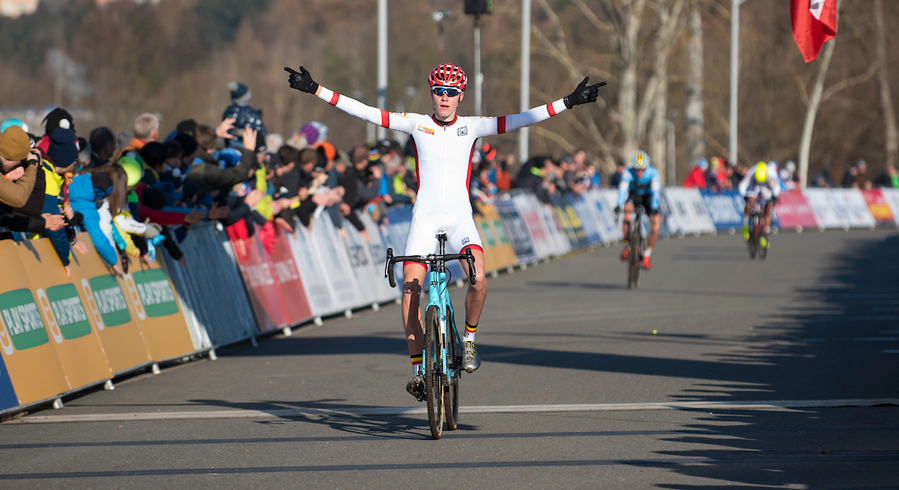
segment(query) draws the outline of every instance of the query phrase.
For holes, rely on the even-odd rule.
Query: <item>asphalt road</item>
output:
[[[777,234],[766,262],[752,261],[738,236],[675,239],[661,242],[638,291],[627,290],[618,248],[582,253],[488,280],[488,304],[477,336],[483,363],[478,373],[462,376],[460,428],[435,442],[430,436],[424,407],[404,392],[411,370],[395,305],[295,330],[291,337],[278,336],[220,351],[218,361],[200,360],[118,382],[114,391],[94,391],[68,401],[62,410],[42,410],[0,425],[0,488],[407,488],[424,486],[442,488],[712,488],[725,486],[787,488],[899,488],[899,231]],[[452,298],[461,311],[464,290],[455,290]]]

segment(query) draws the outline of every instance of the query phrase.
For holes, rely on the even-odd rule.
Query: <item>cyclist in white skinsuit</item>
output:
[[[452,64],[440,64],[428,76],[435,113],[431,115],[389,112],[369,106],[319,85],[301,65],[299,73],[287,67],[291,87],[309,93],[352,115],[382,127],[410,134],[414,144],[417,176],[419,187],[404,255],[425,255],[438,252],[437,232],[446,231],[450,253],[462,253],[469,248],[475,258],[476,285],[470,286],[466,298],[466,326],[463,338],[463,368],[471,373],[479,367],[480,360],[475,343],[475,334],[486,297],[484,255],[478,232],[473,220],[469,196],[469,181],[471,173],[471,160],[477,138],[508,132],[543,121],[576,105],[596,101],[598,90],[605,82],[588,86],[586,77],[569,96],[519,114],[499,117],[473,117],[457,116],[456,111],[467,86],[467,77],[461,68]],[[406,389],[420,400],[424,399],[424,383],[421,373],[423,342],[420,306],[420,292],[426,276],[425,264],[408,262],[403,264],[403,321],[414,374]]]

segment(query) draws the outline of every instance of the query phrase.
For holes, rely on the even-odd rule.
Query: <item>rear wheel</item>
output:
[[[758,252],[758,256],[760,260],[765,260],[767,253],[767,246],[769,245],[767,232],[766,231],[766,227],[764,219],[759,218],[759,227],[758,231],[759,241]],[[765,238],[765,247],[761,246],[761,238]]]
[[[424,341],[425,391],[430,429],[433,439],[439,439],[442,433],[444,418],[444,408],[443,404],[444,386],[441,370],[437,367],[440,360],[441,344],[439,322],[439,311],[436,305],[430,305],[427,310],[425,318]]]
[[[459,339],[456,334],[455,322],[451,315],[448,323],[446,343],[447,351],[447,358],[450,365],[446,372],[450,377],[445,389],[444,398],[445,415],[447,428],[449,430],[456,430],[457,426],[459,401],[459,382],[461,374],[462,351]]]

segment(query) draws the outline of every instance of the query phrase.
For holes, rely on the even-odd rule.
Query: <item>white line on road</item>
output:
[[[718,402],[665,402],[643,403],[523,405],[474,406],[460,407],[458,411],[469,414],[486,413],[534,413],[683,410],[766,410],[853,407],[869,407],[881,405],[899,406],[899,399],[842,399],[838,400],[805,400]],[[201,411],[67,415],[35,415],[10,421],[6,424],[39,423],[64,423],[183,420],[242,419],[296,418],[305,417],[388,416],[426,414],[426,407],[348,407],[344,409],[312,409],[234,410],[217,410]]]

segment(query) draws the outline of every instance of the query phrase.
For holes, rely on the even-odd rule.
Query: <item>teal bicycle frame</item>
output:
[[[445,417],[449,431],[457,428],[459,380],[461,376],[462,339],[456,327],[451,299],[449,293],[450,273],[446,266],[446,262],[452,260],[465,260],[469,267],[469,280],[472,285],[476,283],[474,259],[470,249],[466,249],[464,254],[445,254],[446,234],[441,232],[437,236],[439,243],[439,253],[422,256],[394,256],[392,249],[388,248],[385,274],[389,280],[391,287],[397,287],[392,267],[396,262],[405,261],[424,263],[431,265],[428,278],[430,287],[428,304],[423,325],[424,341],[423,364],[425,380],[425,395],[428,407],[429,422],[433,438],[438,440],[441,436]]]

